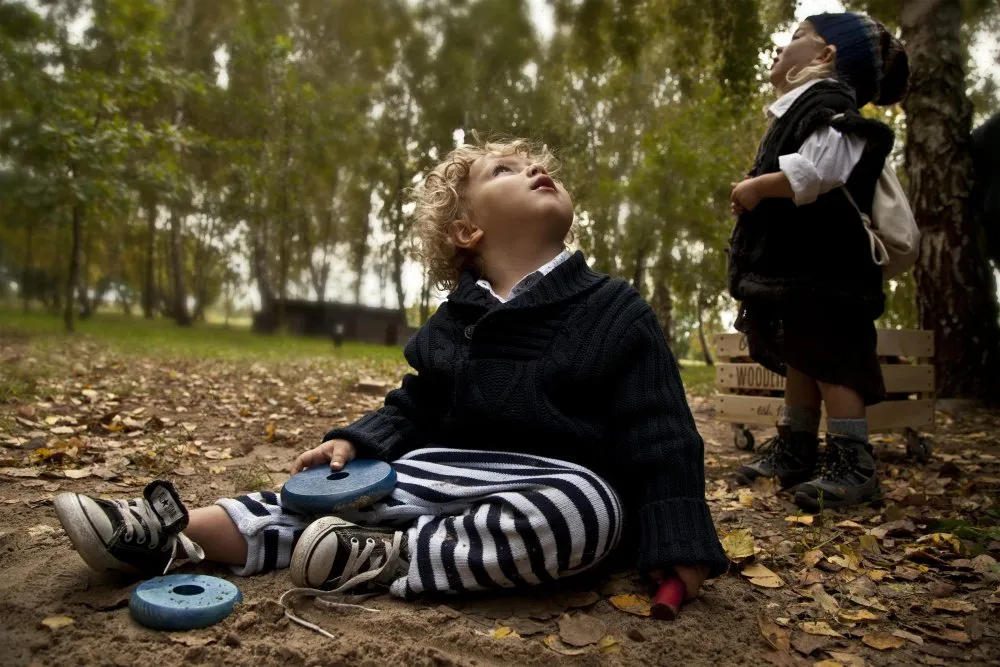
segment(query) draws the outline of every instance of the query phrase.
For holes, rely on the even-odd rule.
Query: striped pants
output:
[[[369,508],[342,513],[343,518],[364,525],[394,526],[405,531],[411,561],[407,575],[392,584],[391,591],[402,598],[425,592],[457,592],[504,588],[545,583],[584,571],[599,563],[616,546],[622,529],[622,509],[617,495],[605,481],[584,467],[562,461],[529,455],[484,451],[429,448],[414,451],[392,463],[399,479],[392,495]],[[248,575],[288,566],[296,540],[312,519],[282,508],[277,493],[263,492],[219,501],[248,542],[247,564],[234,569],[238,575]]]

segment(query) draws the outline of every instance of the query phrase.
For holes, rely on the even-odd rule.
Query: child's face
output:
[[[573,205],[569,194],[562,184],[550,176],[540,164],[522,155],[501,156],[487,155],[477,159],[470,167],[466,195],[471,214],[471,225],[482,232],[480,241],[474,245],[482,252],[485,248],[522,248],[529,244],[547,245],[561,244],[567,236],[573,220]]]
[[[789,86],[787,78],[790,74],[794,74],[807,66],[820,64],[833,57],[833,47],[829,46],[816,33],[813,27],[808,21],[804,21],[797,28],[787,46],[778,47],[775,59],[772,64],[770,71],[770,81],[779,92],[787,92]]]

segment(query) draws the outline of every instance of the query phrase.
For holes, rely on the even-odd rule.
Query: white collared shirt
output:
[[[502,303],[505,303],[515,298],[519,295],[531,289],[542,278],[571,257],[569,251],[564,249],[560,254],[536,270],[528,274],[518,281],[512,288],[507,298],[505,299],[494,291],[489,281],[484,278],[477,281],[477,285],[487,291]]]
[[[779,156],[779,169],[788,178],[794,195],[793,200],[797,206],[812,203],[822,194],[844,185],[860,159],[865,145],[865,139],[854,135],[846,135],[831,127],[827,126],[818,129],[807,138],[796,153]],[[767,109],[768,115],[775,119],[782,117],[803,93],[821,80],[828,81],[833,79],[817,79],[805,83],[784,94]]]

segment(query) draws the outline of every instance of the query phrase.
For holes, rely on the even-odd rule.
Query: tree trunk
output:
[[[29,224],[27,229],[26,246],[26,255],[22,273],[21,287],[20,291],[23,303],[23,312],[28,313],[30,309],[30,298],[28,285],[31,277],[33,258],[34,225]]]
[[[902,14],[902,37],[908,46],[911,72],[910,91],[904,104],[907,120],[905,156],[909,175],[911,205],[922,235],[920,257],[914,269],[920,326],[935,333],[937,386],[940,396],[1000,401],[1000,328],[995,283],[983,244],[978,242],[977,226],[969,200],[972,172],[970,129],[972,108],[965,92],[964,53],[961,38],[962,7],[958,0],[928,0],[904,3]]]
[[[698,331],[699,341],[702,349],[703,355],[706,365],[710,366],[714,366],[714,361],[711,355],[708,345],[704,330],[704,310],[700,292],[696,296],[696,304]]]
[[[425,270],[423,278],[420,295],[419,319],[419,324],[422,325],[427,322],[429,318],[430,302],[429,304],[431,287],[429,277],[429,275]]]
[[[170,266],[172,289],[172,303],[171,308],[173,317],[179,326],[190,326],[192,321],[187,308],[187,296],[184,277],[183,244],[183,217],[176,211],[172,211],[170,223]]]
[[[397,165],[397,180],[394,201],[394,213],[395,225],[392,250],[392,275],[399,312],[400,324],[406,326],[406,315],[405,296],[403,282],[403,271],[405,259],[403,246],[406,236],[406,218],[403,211],[403,195],[406,185],[406,176],[404,166],[400,161]]]
[[[66,302],[64,308],[64,322],[66,331],[70,333],[75,332],[75,297],[79,276],[82,250],[81,245],[83,221],[83,205],[80,201],[73,205],[72,214],[72,242],[70,256],[69,274],[67,279],[66,294]]]
[[[155,303],[155,253],[157,206],[156,198],[151,194],[144,194],[142,205],[146,213],[147,228],[145,264],[145,272],[142,297],[142,304],[143,314],[146,319],[152,319],[154,315]]]

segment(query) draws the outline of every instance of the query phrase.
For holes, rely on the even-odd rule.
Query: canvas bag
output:
[[[888,279],[903,273],[914,265],[919,253],[920,234],[906,196],[893,168],[887,161],[877,182],[874,194],[871,217],[863,213],[845,186],[841,188],[848,200],[859,214],[869,237],[872,258],[876,265],[882,268],[884,278]]]

